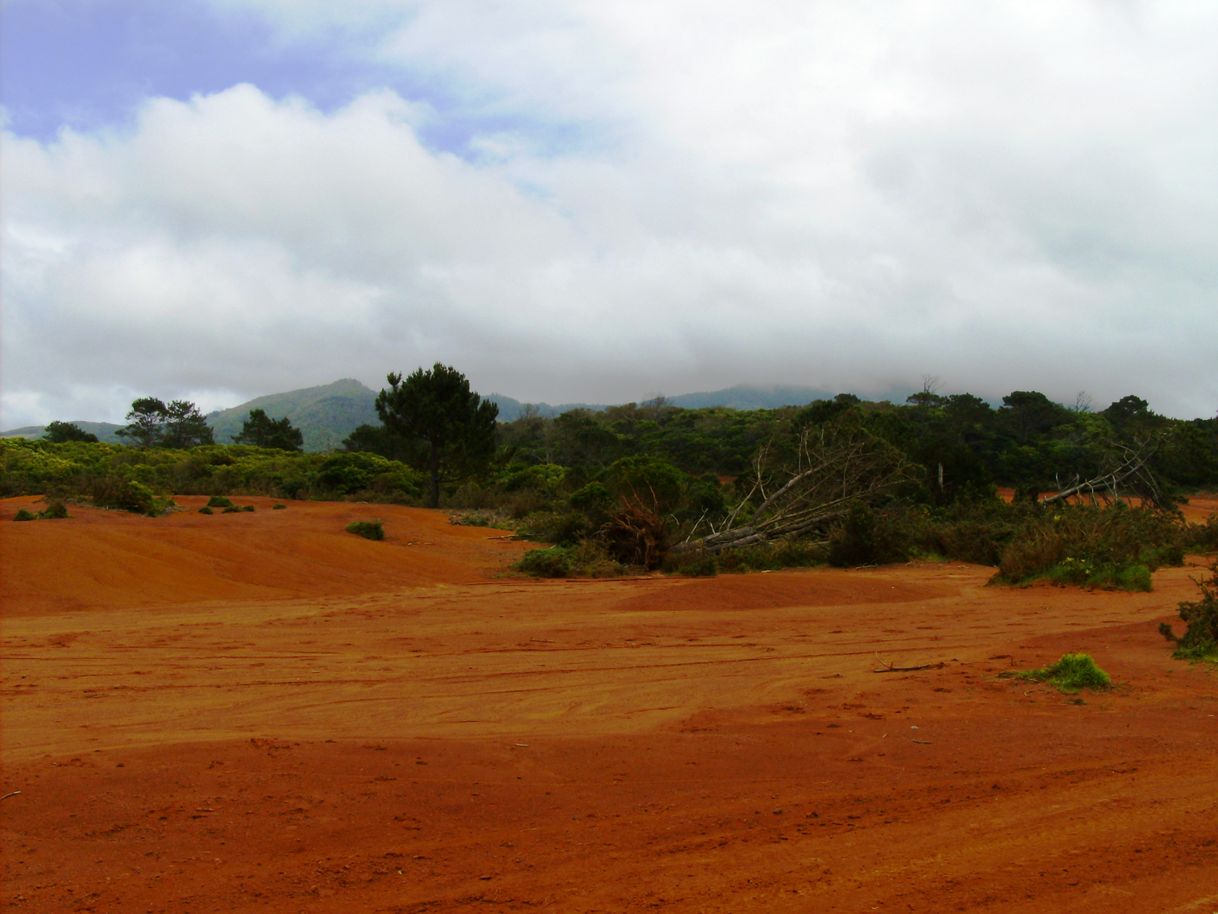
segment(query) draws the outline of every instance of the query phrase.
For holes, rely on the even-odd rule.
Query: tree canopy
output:
[[[303,436],[301,431],[293,426],[288,418],[271,419],[262,408],[251,409],[243,424],[242,431],[232,438],[237,443],[246,444],[289,451],[301,451],[303,446]]]
[[[73,422],[52,421],[44,429],[43,439],[51,442],[60,443],[73,441],[86,442],[98,442],[98,437],[94,434],[86,431]]]
[[[431,370],[418,369],[405,378],[397,372],[387,375],[388,388],[381,390],[376,399],[377,412],[389,434],[408,442],[418,442],[420,446],[409,461],[428,472],[430,479],[428,503],[432,507],[438,507],[441,480],[447,477],[468,475],[487,465],[494,454],[498,406],[471,391],[467,378],[454,368],[437,362]]]
[[[155,397],[143,397],[133,401],[131,410],[126,417],[129,424],[115,433],[140,448],[163,447],[173,449],[183,449],[214,443],[214,435],[205,418],[193,402],[181,400],[174,400],[167,404]]]

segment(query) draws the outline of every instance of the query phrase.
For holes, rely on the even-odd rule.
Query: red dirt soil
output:
[[[202,499],[178,499],[189,510],[155,520],[73,506],[69,520],[10,523],[29,498],[0,501],[3,727],[0,820],[6,912],[277,912],[619,911],[734,912],[1095,912],[1205,914],[1218,911],[1218,669],[1175,662],[1155,626],[1196,595],[1202,560],[1156,573],[1150,595],[985,587],[993,569],[947,563],[690,579],[534,582],[504,571],[524,547],[493,530],[452,526],[441,513],[403,507],[291,502],[282,512],[254,497],[255,513],[197,515]],[[997,674],[1045,664],[1075,649],[1091,653],[1119,686],[1077,698]],[[343,532],[350,520],[383,518],[388,540],[373,543]]]

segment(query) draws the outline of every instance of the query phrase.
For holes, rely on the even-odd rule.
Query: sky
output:
[[[121,421],[135,397],[187,398],[210,411],[266,394],[353,377],[378,390],[388,373],[444,362],[465,372],[475,390],[539,402],[622,402],[744,384],[804,385],[867,396],[936,379],[938,390],[996,398],[1015,390],[1038,390],[1069,405],[1082,393],[1097,409],[1133,393],[1167,416],[1214,417],[1218,407],[1218,5],[1206,0],[749,0],[362,0],[0,0],[0,428],[62,420]]]

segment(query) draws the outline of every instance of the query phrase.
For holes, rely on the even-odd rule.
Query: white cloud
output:
[[[425,102],[374,89],[331,113],[245,85],[185,102],[150,98],[131,130],[35,142],[5,135],[4,419],[35,418],[30,403],[79,419],[80,390],[111,386],[172,396],[178,390],[232,390],[235,398],[353,375],[375,385],[386,371],[446,360],[464,370],[479,388],[535,399],[622,399],[744,382],[805,383],[869,393],[936,373],[947,388],[993,396],[1032,386],[1064,400],[1085,387],[1100,405],[1134,391],[1165,413],[1209,416],[1218,402],[1213,290],[1218,282],[1218,67],[1212,53],[1218,18],[1205,4],[1029,3],[829,4],[372,2],[359,4],[216,0],[263,11],[284,41],[322,42],[331,54],[368,54],[438,91]],[[469,143],[447,152],[426,146],[419,132],[453,118],[474,126]]]

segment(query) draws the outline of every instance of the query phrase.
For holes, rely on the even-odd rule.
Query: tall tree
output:
[[[164,402],[155,397],[145,397],[136,399],[126,417],[129,424],[115,433],[120,437],[129,440],[133,445],[143,448],[157,447],[161,442],[163,425],[166,409]]]
[[[274,448],[289,451],[302,451],[303,436],[301,431],[293,426],[288,418],[271,419],[262,408],[256,408],[251,410],[243,423],[242,431],[232,439],[237,443],[247,444],[268,448]]]
[[[167,405],[158,398],[144,397],[133,401],[131,410],[127,415],[128,425],[115,434],[142,448],[161,447],[183,449],[214,442],[214,435],[205,418],[191,401],[174,400]]]
[[[387,430],[393,435],[422,443],[421,456],[414,462],[429,472],[430,478],[428,504],[438,508],[441,479],[470,474],[488,463],[494,452],[497,405],[472,392],[465,376],[454,368],[437,363],[429,370],[418,369],[404,379],[398,372],[387,375],[389,387],[381,390],[376,399],[377,411]]]
[[[194,403],[182,400],[173,400],[166,407],[163,429],[162,447],[178,449],[185,449],[201,445],[214,443],[214,434],[206,419]]]
[[[75,441],[84,442],[98,442],[98,437],[94,434],[86,431],[73,422],[52,421],[45,427],[43,436],[44,440],[56,443]]]

